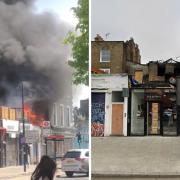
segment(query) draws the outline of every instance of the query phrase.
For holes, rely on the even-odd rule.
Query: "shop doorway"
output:
[[[147,128],[146,126],[147,131],[147,135],[160,135],[161,133],[161,128],[160,113],[160,104],[157,102],[147,102],[147,120],[146,124]]]
[[[112,104],[112,135],[123,135],[123,104]]]

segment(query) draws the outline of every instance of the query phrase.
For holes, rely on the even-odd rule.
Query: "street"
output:
[[[87,180],[90,178],[86,176],[87,175],[81,174],[77,174],[73,175],[73,177],[72,178],[68,178],[64,173],[61,177],[56,177],[55,180],[66,180],[70,179],[73,180],[71,179],[82,180]]]
[[[54,179],[55,180],[66,180],[70,179],[73,180],[71,179],[82,180],[87,180],[90,178],[83,174],[75,174],[72,178],[68,178],[63,172],[60,177],[59,175],[58,177],[58,173]],[[30,178],[30,174],[28,175],[20,175],[16,177],[8,178],[10,180],[29,180]],[[0,180],[7,180],[7,178],[0,178]]]

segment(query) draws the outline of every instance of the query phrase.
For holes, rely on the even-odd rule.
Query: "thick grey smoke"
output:
[[[32,3],[36,0],[0,0],[0,1],[5,3],[9,5],[15,4],[19,2],[24,3],[26,5],[34,4]]]
[[[71,78],[71,71],[67,63],[69,53],[69,49],[62,43],[69,27],[58,19],[53,15],[49,13],[38,14],[32,11],[34,10],[29,6],[33,1],[31,0],[0,0],[0,100],[1,104],[13,104],[12,99],[16,93],[18,84],[22,81],[26,81],[28,85],[27,97],[35,102],[36,101],[40,102],[41,101],[52,102],[59,99],[65,95],[66,85],[72,83],[67,80]]]

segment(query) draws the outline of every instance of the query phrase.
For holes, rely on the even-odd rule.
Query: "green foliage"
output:
[[[88,0],[78,0],[78,5],[79,6],[72,8],[76,17],[77,17],[79,22],[78,23],[76,27],[75,32],[69,32],[65,40],[66,45],[67,44],[71,44],[72,46],[72,54],[73,60],[69,60],[69,65],[74,68],[73,79],[73,83],[77,85],[79,84],[83,84],[88,85],[89,73],[88,74],[89,56],[89,9],[89,4]]]

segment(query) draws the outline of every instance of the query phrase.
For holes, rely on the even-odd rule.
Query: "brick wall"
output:
[[[121,41],[104,41],[98,34],[96,38],[95,36],[95,41],[92,41],[92,46],[91,57],[92,67],[94,67],[100,69],[110,69],[110,73],[112,74],[127,73],[127,61],[130,61],[134,63],[140,63],[140,58],[141,58],[139,50],[138,45],[134,43],[134,41],[132,38],[128,41],[125,42]],[[110,50],[110,62],[100,62],[100,54],[102,49],[105,49]]]
[[[97,41],[99,42],[93,41],[92,44],[92,67],[95,67],[99,69],[102,68],[110,68],[110,71],[112,74],[123,73],[125,72],[125,66],[123,50],[123,45],[124,43],[120,41],[119,42],[113,41]],[[111,54],[110,62],[100,62],[100,50],[104,48],[110,50]]]

